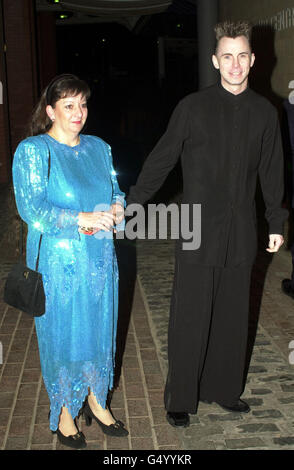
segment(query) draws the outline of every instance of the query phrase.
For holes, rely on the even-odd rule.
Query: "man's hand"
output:
[[[276,234],[270,234],[269,237],[269,241],[268,248],[265,250],[271,253],[276,252],[277,252],[284,242],[284,239],[282,235]]]
[[[114,217],[114,221],[115,225],[117,225],[121,223],[123,221],[124,217],[124,208],[121,204],[117,203],[113,203],[111,207],[111,215],[112,213]]]

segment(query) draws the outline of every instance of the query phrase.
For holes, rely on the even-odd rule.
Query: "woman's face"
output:
[[[86,121],[88,113],[87,104],[86,98],[82,94],[78,94],[80,95],[66,97],[59,100],[55,103],[54,107],[48,105],[46,109],[47,113],[49,117],[53,122],[54,128],[67,134],[78,134],[82,129]]]

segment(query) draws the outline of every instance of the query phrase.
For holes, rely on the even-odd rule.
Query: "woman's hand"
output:
[[[113,213],[109,212],[99,211],[94,212],[80,212],[78,216],[78,220],[79,230],[82,233],[93,234],[100,230],[108,231],[112,230],[115,223],[115,217]]]
[[[117,225],[121,223],[123,221],[124,217],[124,206],[119,203],[114,203],[116,204],[112,204],[110,212],[114,215],[114,219],[115,225]]]

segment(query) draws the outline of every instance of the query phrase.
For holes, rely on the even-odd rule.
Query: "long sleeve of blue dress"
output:
[[[17,148],[14,156],[13,165],[13,176],[15,195],[18,212],[23,220],[30,226],[42,233],[62,238],[72,238],[79,239],[79,235],[77,221],[78,211],[65,208],[58,207],[49,202],[47,197],[48,175],[49,148],[43,141],[35,137],[22,141]]]

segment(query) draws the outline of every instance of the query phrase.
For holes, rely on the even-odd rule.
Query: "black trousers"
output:
[[[169,368],[164,396],[165,406],[168,411],[196,413],[199,399],[213,401],[228,405],[235,403],[243,392],[243,378],[247,345],[250,282],[252,266],[226,267],[222,268],[197,266],[176,260],[176,267],[171,305],[168,336],[168,354]]]

